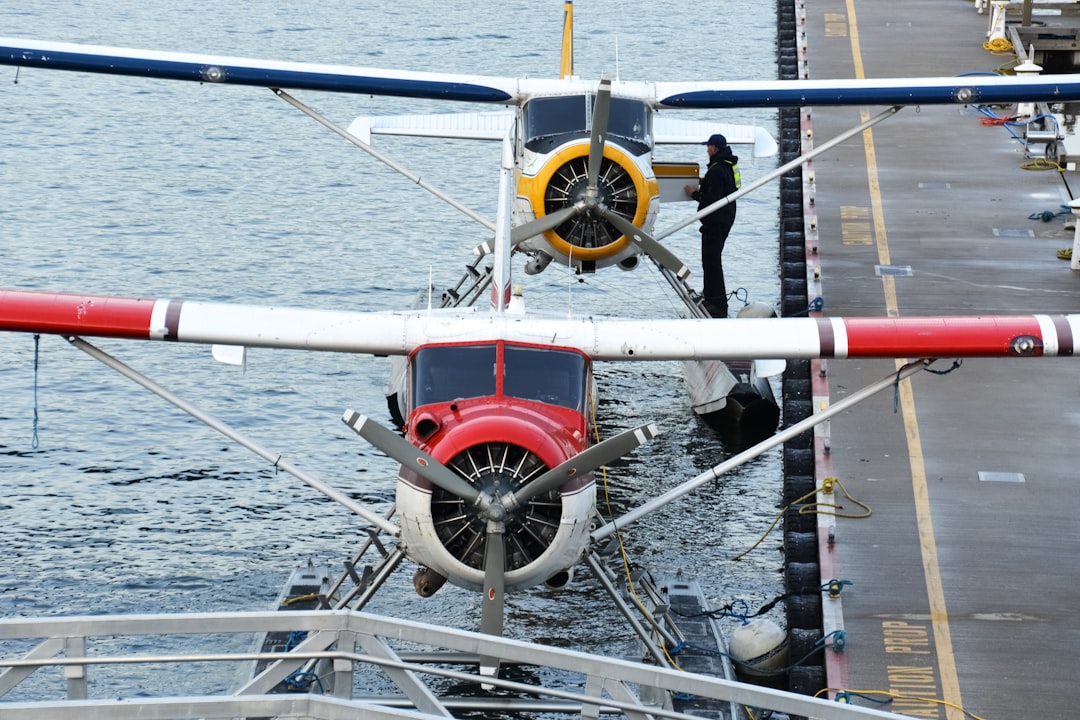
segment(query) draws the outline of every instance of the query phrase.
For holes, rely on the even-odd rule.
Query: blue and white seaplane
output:
[[[643,253],[679,278],[687,277],[689,268],[659,241],[753,189],[745,188],[662,233],[653,230],[661,202],[686,200],[683,182],[698,179],[696,163],[671,165],[653,156],[656,147],[671,144],[698,144],[715,132],[722,132],[732,145],[749,145],[758,158],[776,154],[776,141],[761,127],[675,119],[659,112],[682,109],[765,108],[865,104],[889,106],[1064,101],[1075,97],[1080,89],[1080,75],[976,76],[874,80],[632,81],[608,78],[586,79],[573,74],[572,2],[566,2],[560,70],[558,78],[485,76],[262,60],[0,37],[0,65],[190,81],[208,85],[242,85],[269,88],[352,143],[371,152],[493,231],[496,225],[380,155],[369,145],[372,135],[385,134],[500,141],[509,138],[513,144],[514,192],[511,247],[527,256],[527,271],[538,272],[555,259],[584,273],[610,266],[633,269]],[[361,117],[344,130],[288,94],[289,89],[441,100],[510,108],[491,111],[449,114]],[[778,176],[779,172],[762,179],[756,187]]]

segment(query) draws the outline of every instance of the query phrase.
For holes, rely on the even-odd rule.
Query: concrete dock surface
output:
[[[1075,718],[1080,599],[1080,358],[969,359],[945,375],[922,372],[836,418],[817,432],[817,475],[840,480],[832,495],[818,498],[841,505],[840,514],[865,514],[843,492],[872,508],[869,518],[819,517],[823,579],[845,580],[838,598],[824,598],[825,632],[843,629],[843,651],[828,650],[828,685],[842,691],[885,691],[847,696],[853,703],[925,718]],[[1057,254],[1074,243],[1062,208],[1080,188],[1080,173],[1048,169],[1001,125],[973,106],[911,107],[816,159],[805,170],[810,298],[821,295],[826,317],[1080,313],[1080,274]],[[989,18],[967,0],[805,0],[805,71],[811,79],[948,76],[1013,67],[1015,54],[984,49]],[[902,361],[833,360],[815,364],[815,406],[823,407],[895,371]],[[886,108],[807,108],[813,142],[824,142]],[[954,363],[938,359],[932,369],[947,372]],[[1029,217],[1045,210],[1055,215],[1049,222]],[[891,706],[871,702],[892,696]]]

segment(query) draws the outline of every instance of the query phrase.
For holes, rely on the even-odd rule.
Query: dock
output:
[[[1034,360],[938,360],[926,371],[818,427],[814,438],[816,479],[833,490],[818,493],[818,503],[835,503],[837,516],[820,513],[817,524],[822,582],[839,581],[822,593],[823,632],[844,638],[841,647],[826,651],[827,694],[842,701],[923,718],[1071,717],[1075,711],[1075,663],[1080,637],[1075,610],[1080,571],[1075,549],[1080,538],[1078,366],[1072,357]],[[822,298],[824,316],[916,316],[1077,312],[1080,307],[1080,274],[1068,257],[1075,241],[1069,202],[1080,187],[1075,167],[1062,171],[1000,121],[1015,109],[959,106],[904,108],[895,116],[814,160],[803,169],[808,296]],[[800,72],[813,79],[937,76],[992,72],[1018,64],[1013,51],[986,50],[988,17],[964,0],[912,0],[901,3],[808,0],[800,4]],[[835,360],[811,363],[815,412],[897,370],[904,362]],[[803,147],[826,141],[886,108],[803,108]]]

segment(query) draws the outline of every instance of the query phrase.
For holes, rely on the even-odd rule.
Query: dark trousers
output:
[[[703,226],[701,230],[702,239],[701,243],[703,276],[703,297],[704,301],[726,312],[728,304],[722,261],[722,252],[733,223],[729,222],[715,225]]]

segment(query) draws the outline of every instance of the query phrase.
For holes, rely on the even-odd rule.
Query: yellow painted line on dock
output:
[[[943,700],[947,703],[946,717],[950,720],[963,720],[962,703],[938,558],[921,442],[910,380],[906,379],[899,384],[899,396],[908,447],[918,531]],[[873,222],[880,265],[891,265],[890,259],[872,130],[866,129],[863,135]],[[848,17],[849,34],[856,78],[865,79],[854,0],[845,0]],[[888,317],[899,316],[894,276],[881,275]],[[869,119],[868,109],[864,108],[860,112],[864,122]],[[904,364],[903,360],[896,360],[898,370]]]

